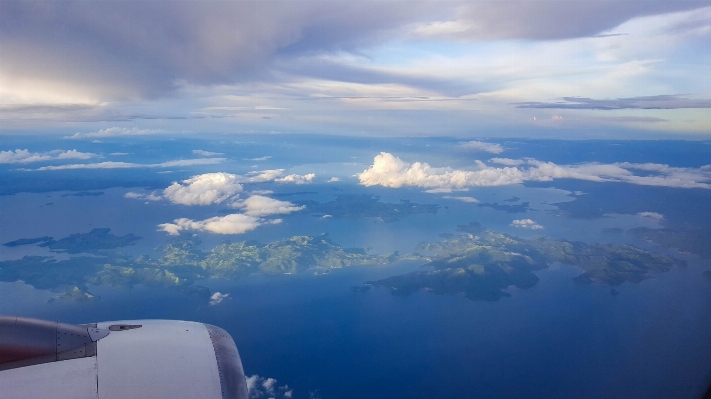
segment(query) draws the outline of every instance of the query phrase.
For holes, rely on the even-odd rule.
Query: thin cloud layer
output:
[[[478,141],[468,141],[470,142],[461,143],[459,147],[470,150],[479,151],[490,152],[488,153],[498,154],[503,153],[504,149],[501,145],[493,143],[489,143]]]
[[[225,161],[225,158],[202,158],[200,159],[193,159],[169,161],[156,164],[141,164],[125,162],[119,162],[109,161],[97,163],[77,164],[71,164],[41,167],[33,170],[40,171],[65,170],[82,169],[116,169],[139,168],[157,168],[180,167],[199,165],[211,165],[221,163]]]
[[[303,210],[306,206],[299,206],[287,201],[281,201],[260,195],[253,195],[243,201],[239,201],[232,204],[231,206],[242,210],[247,215],[260,217],[281,214],[287,214]]]
[[[536,230],[543,229],[543,226],[542,226],[531,219],[521,219],[517,220],[513,220],[511,224],[512,227],[527,229]]]
[[[711,189],[711,164],[697,169],[672,167],[661,164],[644,164],[622,163],[609,164],[589,163],[574,165],[557,165],[553,163],[529,159],[521,167],[491,167],[480,161],[474,161],[473,170],[458,170],[447,167],[434,167],[422,162],[408,163],[389,153],[383,152],[374,158],[373,166],[358,175],[361,184],[368,186],[378,185],[395,188],[407,186],[425,188],[432,192],[483,186],[497,186],[519,184],[528,181],[551,181],[555,179],[574,179],[601,182],[622,182],[640,185],[685,188],[696,188]]]
[[[0,151],[0,164],[23,164],[37,162],[54,160],[77,159],[89,159],[99,156],[94,153],[80,152],[75,149],[65,151],[61,150],[57,150],[41,153],[33,153],[26,149],[15,149],[17,150]]]
[[[70,136],[65,136],[64,139],[100,138],[104,137],[127,136],[134,136],[151,135],[165,133],[165,131],[156,129],[142,129],[136,128],[112,127],[92,132],[82,133],[78,132]]]
[[[525,163],[525,161],[521,160],[517,160],[506,158],[490,158],[489,162],[506,166],[517,166]]]
[[[664,220],[664,215],[656,212],[641,212],[637,214],[642,217],[655,219],[658,220]]]
[[[204,150],[196,149],[198,150],[192,150],[192,153],[199,156],[211,157],[213,156],[224,155],[223,153],[206,151]]]
[[[171,202],[175,204],[190,205],[209,205],[222,203],[226,200],[231,198],[236,194],[243,191],[243,187],[239,182],[240,177],[237,175],[220,172],[199,175],[183,181],[174,183],[163,191],[163,196]]]
[[[163,231],[171,235],[178,235],[182,232],[194,231],[201,232],[207,232],[217,234],[241,234],[255,229],[264,224],[277,224],[281,222],[281,219],[267,221],[263,219],[252,216],[241,214],[230,214],[230,215],[214,217],[203,220],[197,221],[186,218],[175,219],[172,223],[159,224],[159,231]]]
[[[480,203],[478,202],[480,201],[475,198],[468,196],[445,196],[442,198],[456,200],[468,203]]]
[[[563,97],[562,101],[554,102],[530,102],[516,103],[517,108],[560,109],[611,110],[636,109],[646,109],[650,110],[661,109],[698,109],[711,108],[711,99],[707,98],[687,98],[677,95],[659,95],[655,96],[609,99],[596,99],[577,97]],[[661,120],[651,120],[657,122]]]

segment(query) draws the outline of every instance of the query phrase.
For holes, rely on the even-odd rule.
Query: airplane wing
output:
[[[66,324],[13,316],[0,316],[0,396],[5,399],[26,399],[43,398],[66,399],[164,399],[248,399],[248,393],[245,376],[237,348],[231,336],[219,327],[196,322],[157,320],[132,320],[80,325]]]

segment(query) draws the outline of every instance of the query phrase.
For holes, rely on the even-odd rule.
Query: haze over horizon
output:
[[[710,63],[711,3],[704,1],[598,1],[354,2],[113,2],[0,2],[0,135],[51,135],[89,141],[112,136],[158,136],[255,133],[295,133],[370,136],[411,136],[664,139],[711,139],[711,81],[707,70]]]

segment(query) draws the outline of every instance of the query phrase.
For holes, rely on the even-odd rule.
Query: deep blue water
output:
[[[0,286],[4,293],[0,313],[17,313],[72,322],[112,319],[166,318],[195,320],[220,325],[233,335],[241,352],[246,373],[272,377],[294,388],[296,397],[308,397],[308,392],[318,389],[324,398],[361,398],[500,397],[559,398],[569,397],[646,398],[695,397],[711,369],[708,330],[711,326],[711,301],[701,299],[711,296],[711,284],[698,278],[698,265],[656,276],[642,284],[618,286],[619,296],[610,295],[609,288],[598,284],[581,286],[570,281],[578,271],[565,265],[538,272],[541,281],[529,290],[511,290],[512,297],[495,302],[473,302],[458,295],[444,296],[418,293],[405,297],[392,295],[382,288],[362,293],[351,292],[349,287],[371,279],[411,270],[416,265],[403,263],[384,267],[360,267],[331,272],[327,275],[253,276],[237,282],[215,281],[207,283],[214,290],[230,294],[230,299],[217,306],[207,306],[204,301],[169,290],[139,287],[124,291],[97,287],[93,291],[102,296],[101,301],[75,304],[56,302],[28,301],[26,289],[17,284]]]
[[[511,297],[494,302],[470,301],[459,295],[438,296],[421,292],[406,297],[396,296],[381,288],[359,293],[350,291],[351,286],[417,269],[418,263],[401,262],[388,266],[349,268],[324,275],[252,276],[236,281],[203,281],[198,283],[231,296],[218,306],[209,306],[204,299],[157,287],[136,287],[130,290],[90,287],[102,300],[82,303],[46,302],[54,295],[19,283],[0,283],[0,312],[73,322],[152,318],[196,320],[222,326],[233,335],[241,352],[247,373],[273,378],[294,388],[295,398],[306,398],[316,389],[323,398],[423,398],[440,397],[517,398],[693,398],[711,378],[711,284],[701,278],[701,270],[709,270],[709,261],[635,240],[628,235],[603,235],[602,228],[662,227],[657,220],[635,216],[640,211],[662,212],[672,222],[679,224],[710,221],[709,190],[684,190],[559,180],[547,183],[473,189],[465,193],[448,194],[474,196],[482,202],[499,203],[514,196],[530,203],[531,211],[513,214],[410,189],[359,186],[352,175],[367,168],[376,154],[386,150],[408,161],[426,161],[435,166],[467,167],[474,160],[498,155],[468,153],[453,148],[459,140],[410,138],[382,139],[301,136],[277,137],[216,137],[209,140],[190,138],[168,142],[161,139],[107,139],[100,143],[13,137],[3,138],[2,149],[28,148],[32,151],[75,148],[104,155],[106,160],[149,163],[191,158],[193,149],[224,152],[229,161],[216,165],[175,168],[164,174],[155,169],[34,172],[16,170],[29,165],[0,165],[2,193],[0,197],[0,242],[47,235],[58,238],[95,227],[110,227],[115,234],[133,233],[145,237],[126,252],[156,256],[152,249],[168,239],[156,226],[179,217],[198,219],[216,216],[223,206],[191,207],[123,199],[125,191],[160,190],[172,182],[205,172],[245,173],[257,169],[284,168],[290,173],[316,173],[320,177],[338,176],[343,182],[293,186],[266,184],[252,186],[281,194],[311,192],[278,199],[331,201],[338,193],[378,195],[383,202],[411,201],[441,205],[437,214],[414,215],[389,224],[372,219],[323,219],[309,214],[285,215],[283,224],[263,226],[240,236],[228,237],[199,233],[206,249],[225,239],[271,241],[297,235],[329,234],[333,241],[347,247],[370,247],[374,253],[409,252],[421,241],[435,241],[465,222],[477,221],[494,230],[528,238],[540,232],[517,230],[509,225],[513,219],[531,218],[544,225],[546,236],[589,242],[629,243],[687,259],[689,266],[658,275],[640,284],[622,284],[616,297],[605,284],[577,285],[570,280],[580,271],[561,264],[539,272],[540,282],[529,290],[510,289]],[[711,163],[711,145],[689,142],[543,141],[493,140],[507,147],[502,156],[511,158],[530,157],[561,164],[587,162],[655,162],[692,168]],[[601,209],[605,217],[571,218],[549,212],[561,201],[587,201],[593,209]],[[0,248],[0,260],[15,259],[39,249],[32,247]],[[101,189],[105,194],[97,197],[61,197],[68,192]],[[271,155],[265,162],[244,160]],[[126,152],[130,155],[110,157],[109,152]],[[585,196],[572,196],[571,191],[585,191]]]

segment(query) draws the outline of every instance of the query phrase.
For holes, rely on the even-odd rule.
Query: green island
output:
[[[400,218],[412,215],[429,213],[436,214],[440,205],[432,204],[420,204],[411,202],[408,200],[402,200],[398,203],[387,203],[381,202],[378,196],[363,194],[359,195],[345,194],[341,195],[337,195],[335,200],[323,203],[315,201],[295,201],[296,204],[306,206],[306,211],[310,213],[321,215],[329,215],[335,218],[354,218],[372,217],[377,218],[385,222],[394,222],[399,220]]]
[[[155,249],[163,254],[156,260],[146,255],[131,257],[119,251],[109,249],[132,244],[139,237],[130,234],[122,237],[110,234],[109,229],[95,229],[86,234],[74,234],[56,241],[50,237],[43,237],[41,241],[31,239],[17,240],[24,245],[41,242],[40,246],[49,246],[52,250],[72,252],[91,252],[93,256],[77,256],[62,261],[46,256],[26,256],[21,259],[0,262],[0,281],[11,282],[21,280],[35,288],[58,292],[59,298],[73,301],[97,299],[90,291],[91,284],[127,288],[137,285],[161,286],[181,290],[186,293],[209,297],[209,289],[193,284],[198,280],[208,278],[236,278],[252,273],[276,274],[297,273],[310,269],[316,269],[322,273],[331,269],[359,265],[377,265],[388,264],[399,258],[397,253],[387,256],[370,255],[365,249],[344,248],[332,242],[327,235],[316,236],[296,236],[263,245],[255,241],[227,242],[216,246],[206,253],[199,249],[200,241],[193,236],[181,236]]]
[[[702,258],[711,258],[711,231],[703,229],[697,228],[676,229],[670,228],[654,229],[642,227],[639,227],[628,230],[628,233],[642,240],[649,241],[666,248],[673,248],[683,252],[693,253],[698,255]]]
[[[110,233],[110,229],[106,228],[96,228],[87,233],[77,233],[58,240],[48,236],[36,238],[24,239],[20,239],[2,244],[9,247],[34,244],[38,242],[40,247],[47,247],[53,252],[65,252],[71,254],[84,253],[82,252],[93,253],[118,248],[130,245],[142,238],[133,234],[128,234],[124,236],[117,236]]]
[[[197,281],[210,278],[235,279],[252,273],[273,274],[293,274],[311,270],[318,274],[325,274],[331,270],[359,265],[385,265],[400,259],[425,261],[423,270],[369,282],[365,286],[351,288],[357,292],[366,292],[369,286],[389,287],[392,293],[405,295],[423,289],[439,294],[463,293],[468,299],[493,301],[509,295],[505,290],[509,287],[528,288],[539,282],[535,272],[557,262],[579,267],[583,273],[573,279],[579,283],[601,282],[614,286],[626,283],[638,283],[649,277],[650,273],[663,273],[686,262],[628,245],[590,244],[540,237],[525,239],[489,231],[478,223],[458,226],[456,234],[442,234],[442,242],[420,243],[413,254],[401,256],[396,252],[388,256],[374,255],[361,248],[345,248],[331,241],[327,235],[313,236],[296,236],[264,244],[254,241],[224,242],[206,251],[201,250],[201,241],[190,235],[180,236],[155,249],[161,254],[155,260],[147,255],[135,257],[121,252],[119,248],[132,244],[140,238],[132,234],[122,236],[112,235],[109,229],[95,229],[88,233],[73,234],[59,240],[49,237],[17,240],[4,245],[36,245],[46,247],[53,251],[80,255],[61,260],[46,256],[31,256],[0,262],[0,281],[11,282],[20,280],[36,288],[57,292],[60,299],[76,301],[98,299],[90,290],[91,286],[98,285],[126,288],[141,285],[166,287],[206,298],[210,296],[210,289],[197,285]]]
[[[446,234],[442,242],[419,244],[415,250],[433,254],[431,260],[423,266],[428,269],[368,282],[370,285],[390,288],[393,294],[405,295],[423,289],[439,294],[463,293],[468,299],[493,301],[510,295],[504,291],[507,287],[529,288],[536,284],[539,278],[533,272],[549,267],[553,261],[579,267],[583,272],[572,280],[578,283],[589,283],[597,281],[616,286],[626,282],[639,283],[649,277],[650,272],[661,273],[686,264],[683,261],[628,245],[602,244],[589,244],[539,237],[532,239],[523,239],[486,230],[477,223],[460,226],[458,230],[464,234]]]

